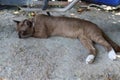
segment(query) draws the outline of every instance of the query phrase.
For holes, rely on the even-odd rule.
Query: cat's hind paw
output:
[[[86,64],[90,64],[93,63],[93,62],[95,58],[95,56],[93,55],[88,55],[86,59]]]
[[[118,57],[117,56],[113,48],[111,51],[109,51],[108,55],[109,59],[114,60]]]

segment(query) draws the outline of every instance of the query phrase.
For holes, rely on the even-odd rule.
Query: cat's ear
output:
[[[29,27],[33,27],[32,26],[33,23],[31,21],[27,20],[27,24]]]
[[[19,24],[20,22],[21,21],[13,20],[16,24]]]

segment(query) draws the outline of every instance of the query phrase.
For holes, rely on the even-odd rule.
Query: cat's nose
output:
[[[19,31],[18,34],[19,38],[22,38],[22,34],[23,36],[24,31]]]
[[[21,37],[21,33],[19,31],[18,36],[20,39]]]

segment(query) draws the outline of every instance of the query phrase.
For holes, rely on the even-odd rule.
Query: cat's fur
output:
[[[38,15],[37,15],[32,19],[28,19],[21,21],[15,21],[17,24],[17,29],[19,37],[20,38],[34,37],[39,38],[47,38],[51,36],[61,36],[66,37],[79,39],[84,46],[88,49],[90,54],[88,56],[86,59],[86,63],[91,63],[93,62],[95,58],[97,53],[95,48],[93,42],[95,42],[104,46],[107,50],[109,54],[109,58],[113,60],[116,59],[116,53],[114,52],[120,52],[120,46],[118,45],[109,38],[108,37],[97,25],[89,21],[81,19],[76,18],[60,17],[49,16],[41,14]]]

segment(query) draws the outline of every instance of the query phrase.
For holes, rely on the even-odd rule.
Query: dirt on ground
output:
[[[0,12],[0,80],[120,80],[120,59],[118,58],[114,61],[110,60],[108,57],[107,51],[103,48],[103,46],[96,44],[95,47],[97,48],[98,52],[95,62],[92,64],[87,64],[86,65],[85,60],[88,55],[88,51],[83,47],[79,40],[75,39],[66,38],[60,37],[51,37],[47,39],[30,38],[24,39],[19,39],[16,30],[16,24],[12,21],[15,19],[23,19],[27,17],[24,15],[17,15],[13,14],[13,11],[3,10],[1,11]],[[120,15],[114,13],[106,12],[101,11],[93,9],[93,10],[83,12],[80,14],[74,9],[71,10],[63,13],[52,12],[51,14],[56,16],[57,15],[62,15],[71,17],[75,17],[85,19],[97,24],[101,28],[102,28],[109,37],[118,44],[120,45]]]

